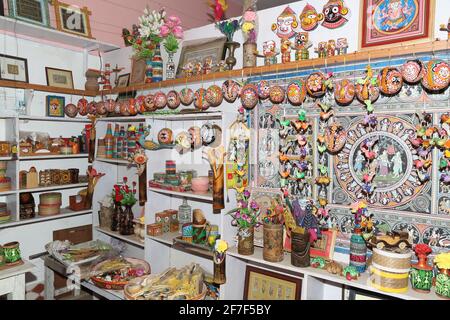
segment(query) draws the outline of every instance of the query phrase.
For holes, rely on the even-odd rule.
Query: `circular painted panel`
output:
[[[400,33],[412,26],[415,21],[419,11],[419,5],[418,0],[405,0],[399,1],[383,0],[385,1],[380,1],[375,6],[373,17],[373,25],[375,30],[383,34],[387,34],[391,35]]]

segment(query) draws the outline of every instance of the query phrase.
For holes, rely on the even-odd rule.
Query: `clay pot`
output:
[[[105,102],[105,106],[108,113],[114,113],[116,103],[115,101],[111,99],[107,99]]]
[[[97,110],[96,103],[97,102],[93,101],[88,103],[87,108],[88,114],[93,115],[95,115]]]

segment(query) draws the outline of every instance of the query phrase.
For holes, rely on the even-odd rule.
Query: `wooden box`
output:
[[[162,225],[159,223],[155,223],[153,224],[148,224],[147,227],[147,235],[152,236],[158,236],[162,235]]]
[[[162,231],[163,233],[167,233],[170,232],[170,223],[172,214],[170,212],[166,211],[158,213],[155,214],[155,221],[156,223],[160,223],[162,226]]]

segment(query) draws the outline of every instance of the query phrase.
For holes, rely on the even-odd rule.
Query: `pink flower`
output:
[[[160,33],[161,37],[167,37],[170,33],[170,29],[167,25],[163,25],[162,27],[161,25]]]
[[[181,19],[179,17],[172,15],[168,17],[166,21],[168,22],[166,23],[170,23],[174,26],[176,26],[181,25]]]
[[[179,39],[182,39],[184,35],[183,32],[183,30],[181,26],[175,26],[172,31],[175,37]]]
[[[256,13],[253,11],[246,11],[243,16],[243,19],[246,21],[255,21],[256,19]]]

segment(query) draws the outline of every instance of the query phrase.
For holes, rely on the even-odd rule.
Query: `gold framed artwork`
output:
[[[300,300],[301,296],[302,279],[281,274],[247,265],[245,278],[244,293],[243,300]]]
[[[61,2],[57,0],[51,0],[51,3],[54,7],[56,20],[57,30],[68,33],[93,39],[91,29],[89,17],[91,13],[87,7],[80,7]]]
[[[46,73],[47,85],[50,86],[69,89],[74,89],[74,87],[72,71],[54,68],[46,67]]]
[[[28,72],[28,68],[27,59],[8,55],[0,54],[0,80],[7,80],[23,82],[28,83],[29,81]]]

